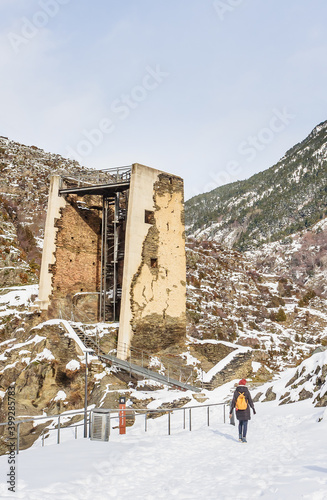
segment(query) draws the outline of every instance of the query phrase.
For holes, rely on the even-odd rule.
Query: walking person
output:
[[[230,407],[230,418],[232,418],[232,414],[235,407],[236,413],[236,417],[239,422],[239,441],[245,443],[247,442],[246,438],[247,432],[248,422],[251,418],[250,407],[252,408],[254,414],[256,413],[251,395],[248,388],[246,386],[246,379],[241,379],[238,386],[235,390],[232,401]]]

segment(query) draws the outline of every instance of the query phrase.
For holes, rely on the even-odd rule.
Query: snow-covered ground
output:
[[[17,458],[18,486],[15,494],[7,490],[6,477],[8,470],[7,456],[0,457],[1,482],[0,487],[0,499],[12,498],[40,500],[54,499],[63,500],[140,499],[145,500],[166,499],[237,500],[261,498],[275,500],[327,500],[327,410],[324,418],[319,421],[324,414],[324,408],[314,408],[308,400],[278,407],[276,402],[260,403],[256,405],[257,414],[250,420],[247,445],[237,441],[237,428],[222,422],[222,407],[210,409],[210,426],[207,427],[206,409],[192,410],[192,432],[188,426],[188,410],[184,431],[180,411],[171,415],[172,433],[167,436],[167,415],[157,419],[148,421],[148,432],[144,433],[144,421],[142,416],[122,437],[114,430],[108,442],[96,442],[81,438],[64,442],[60,445],[48,444],[43,448],[37,442],[32,449],[21,452]],[[214,402],[215,390],[207,402]]]
[[[16,312],[16,308],[20,306],[24,306],[28,307],[29,304],[33,295],[37,295],[38,291],[38,285],[25,285],[27,286],[11,287],[0,289],[0,317],[5,316],[9,314],[13,314]]]

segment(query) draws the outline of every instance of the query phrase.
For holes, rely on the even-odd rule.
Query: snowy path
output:
[[[261,498],[275,500],[327,500],[327,425],[326,418],[318,424],[316,419],[323,414],[324,409],[314,408],[308,401],[279,407],[274,402],[256,404],[257,414],[249,423],[248,444],[238,443],[236,427],[212,421],[208,428],[204,419],[194,415],[194,430],[175,430],[172,436],[166,436],[166,417],[151,422],[153,433],[146,434],[135,427],[127,429],[127,436],[114,435],[108,443],[100,443],[82,439],[23,451],[18,458],[18,491],[14,494],[7,491],[5,475],[8,468],[7,457],[0,457],[1,482],[0,487],[0,499],[13,498],[40,500],[54,499],[63,500],[115,499],[122,500],[140,499],[145,500],[166,499],[236,500]]]

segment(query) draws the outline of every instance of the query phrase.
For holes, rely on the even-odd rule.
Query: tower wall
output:
[[[66,206],[66,202],[64,198],[60,197],[58,193],[60,185],[60,176],[51,176],[48,200],[47,218],[46,218],[44,240],[41,265],[39,287],[39,306],[41,310],[47,310],[50,303],[50,298],[52,291],[52,278],[51,267],[55,262],[56,240],[56,235],[58,230],[55,226],[55,221],[60,218],[60,210]]]
[[[186,329],[186,273],[184,215],[183,182],[181,178],[137,164],[132,169],[127,221],[122,299],[118,343],[118,355],[123,358],[127,356],[130,346],[154,352],[164,349],[184,338]]]
[[[120,256],[117,265],[118,281],[121,288],[121,298],[117,304],[119,316],[118,357],[127,358],[131,346],[146,351],[157,352],[184,340],[186,332],[186,271],[184,217],[183,180],[176,176],[135,163],[131,169],[129,190],[124,199],[123,209],[127,208],[127,219],[123,219],[123,236],[120,242]],[[59,197],[60,177],[54,176],[51,181],[41,272],[39,300],[41,308],[48,311],[48,316],[69,318],[85,322],[98,321],[101,272],[101,257],[102,195],[79,194],[72,192]],[[107,264],[103,264],[110,282],[111,276]],[[108,266],[112,265],[113,256],[108,255]],[[108,282],[107,292],[112,285]]]
[[[50,315],[57,316],[61,312],[65,318],[69,318],[73,315],[74,319],[85,322],[97,321],[98,316],[99,293],[101,266],[101,198],[96,196],[84,196],[82,200],[75,195],[69,195],[65,207],[61,209],[60,217],[55,224],[57,228],[55,262],[51,267],[52,279],[52,289],[51,304],[49,308]]]
[[[86,322],[88,317],[92,321],[96,321],[98,316],[101,240],[101,219],[102,201],[100,196],[85,196],[80,200],[75,194],[67,197],[59,196],[60,176],[52,176],[50,185],[43,252],[40,276],[39,293],[39,306],[41,310],[48,310],[48,317],[57,317],[61,315],[66,319],[73,318]]]

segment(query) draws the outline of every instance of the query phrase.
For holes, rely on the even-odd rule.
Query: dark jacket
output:
[[[247,387],[243,385],[239,385],[236,389],[234,393],[232,401],[230,407],[230,413],[233,413],[232,412],[235,407],[237,399],[240,393],[244,393],[244,395],[248,405],[246,409],[244,410],[237,410],[236,408],[236,416],[238,420],[249,420],[251,419],[250,408],[250,406],[255,414],[255,410],[251,395]]]

